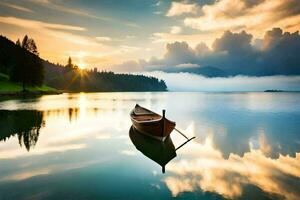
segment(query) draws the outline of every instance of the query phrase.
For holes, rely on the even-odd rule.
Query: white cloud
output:
[[[185,14],[196,14],[198,10],[198,5],[196,4],[190,4],[182,2],[172,2],[171,6],[166,15],[167,16],[169,17],[178,16]]]
[[[160,11],[155,11],[154,10],[153,14],[159,15],[163,13]]]
[[[172,34],[178,34],[182,32],[182,28],[179,26],[172,26],[170,32]]]
[[[155,6],[160,6],[162,3],[162,1],[157,1],[159,2],[155,3]]]
[[[101,42],[106,42],[111,41],[113,40],[109,37],[96,37],[97,40]]]
[[[2,2],[0,2],[0,5],[7,6],[5,7],[13,8],[13,9],[25,12],[28,12],[33,13],[33,10],[30,9],[25,7],[14,4]]]
[[[261,146],[257,149],[252,148],[242,156],[232,153],[230,154],[228,159],[223,158],[222,152],[215,147],[211,137],[207,137],[202,144],[191,140],[188,147],[182,150],[181,154],[190,156],[179,161],[172,162],[168,165],[168,169],[171,173],[164,180],[171,193],[175,197],[184,192],[192,192],[200,190],[204,192],[211,192],[219,194],[230,199],[243,198],[244,185],[252,185],[257,187],[266,193],[275,194],[285,199],[295,200],[298,199],[299,193],[297,186],[291,186],[288,180],[298,179],[300,175],[299,165],[300,155],[298,152],[295,157],[281,155],[277,158],[273,159],[265,155]]]
[[[126,35],[126,39],[135,39],[136,37],[137,36],[131,35]]]
[[[41,29],[45,28],[52,29],[69,30],[76,31],[85,31],[86,29],[82,27],[76,26],[67,25],[61,24],[48,23],[40,21],[23,19],[22,18],[8,17],[1,17],[0,15],[0,23],[3,23],[17,26],[26,28],[37,29]]]
[[[121,51],[126,52],[130,52],[140,50],[140,47],[132,46],[125,45],[121,45],[120,48]]]
[[[245,29],[252,31],[258,35],[268,29],[278,26],[285,28],[286,26],[293,25],[295,21],[299,21],[300,17],[300,9],[298,0],[270,0],[266,1],[260,0],[253,1],[243,0],[221,0],[209,5],[204,5],[202,8],[202,12],[201,16],[187,17],[184,20],[184,24],[189,27],[203,31],[216,31],[232,29]],[[295,27],[292,29],[285,29],[291,31],[296,31]],[[299,28],[299,23],[295,26]]]
[[[122,150],[120,153],[127,156],[136,156],[137,155],[135,151],[129,150]]]
[[[153,43],[170,43],[178,41],[184,41],[188,43],[188,44],[192,46],[196,46],[196,45],[200,43],[198,42],[205,41],[208,46],[211,46],[214,40],[222,34],[222,32],[200,33],[202,34],[175,34],[159,32],[155,32],[157,33],[153,33],[152,37],[149,39],[151,39]]]

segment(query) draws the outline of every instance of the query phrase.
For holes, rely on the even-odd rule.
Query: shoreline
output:
[[[30,96],[47,95],[56,95],[64,93],[61,91],[25,91],[27,92],[19,91],[1,91],[0,93],[0,97],[17,97]]]
[[[57,90],[55,91],[25,91],[27,92],[19,91],[0,91],[0,97],[33,97],[43,95],[57,95],[65,93],[113,93],[120,93],[118,92],[126,93],[130,93],[135,92],[133,93],[154,92],[174,93],[172,92],[179,93],[226,93],[249,93],[253,92],[266,93],[299,93],[300,91],[267,91],[269,90],[261,91],[213,91],[88,91],[90,92],[76,91]]]

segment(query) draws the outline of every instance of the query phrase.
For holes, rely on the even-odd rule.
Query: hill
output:
[[[100,72],[84,70],[81,70],[77,68],[65,67],[61,65],[52,63],[41,58],[37,58],[43,63],[45,75],[44,82],[47,86],[62,90],[68,91],[81,92],[79,91],[88,92],[120,91],[166,91],[167,87],[164,81],[156,78],[142,75],[122,74],[116,74],[112,72]],[[27,54],[31,53],[20,47],[15,44],[15,43],[3,36],[0,36],[0,73],[8,75],[12,72],[18,58],[18,55]]]
[[[0,94],[8,94],[18,92],[22,90],[22,85],[21,83],[17,83],[10,81],[9,80],[9,76],[5,74],[0,73]],[[41,85],[43,86],[32,86],[27,88],[27,90],[30,92],[43,93],[57,93],[59,92],[55,89],[45,85]]]

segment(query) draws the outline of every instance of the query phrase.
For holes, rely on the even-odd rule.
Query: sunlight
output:
[[[84,92],[80,92],[79,103],[79,107],[81,112],[80,114],[80,118],[84,118],[86,113],[87,102],[86,95]]]
[[[85,63],[83,58],[85,57],[81,56],[79,57],[78,58],[78,68],[82,70],[85,69],[86,69],[87,64]]]
[[[86,52],[80,51],[78,52],[77,52],[75,57],[77,57],[78,68],[82,70],[85,69],[86,69],[87,65],[87,63],[85,61],[85,57],[87,54]]]
[[[79,69],[84,70],[82,69],[86,69],[86,64],[84,63],[79,63],[78,65]]]

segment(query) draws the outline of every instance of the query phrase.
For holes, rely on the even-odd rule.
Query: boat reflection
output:
[[[20,146],[24,145],[28,151],[36,145],[40,133],[40,129],[44,124],[43,116],[43,112],[34,110],[18,110],[14,111],[4,110],[0,110],[0,141],[5,141],[11,137],[17,135],[19,142]]]
[[[177,156],[176,152],[175,147],[171,139],[172,138],[168,136],[163,142],[149,137],[139,132],[132,126],[131,127],[129,133],[130,138],[135,147],[147,157],[162,166],[162,172],[165,173],[165,168],[166,164],[170,162],[171,160]]]

